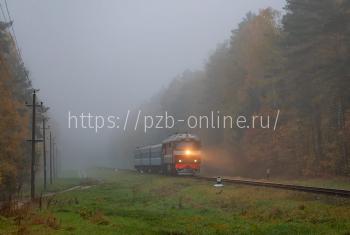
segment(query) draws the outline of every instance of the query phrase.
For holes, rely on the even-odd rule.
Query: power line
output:
[[[22,65],[24,65],[24,59],[23,61],[21,50],[20,50],[16,35],[15,30],[13,25],[13,21],[14,22],[12,18],[8,7],[7,0],[4,0],[7,13],[8,19],[8,20],[6,19],[6,15],[5,14],[1,3],[0,2],[1,11],[5,20],[6,21],[12,22],[11,26],[12,34],[10,32],[10,37],[11,37],[15,45],[16,52]],[[27,80],[30,80],[27,72],[24,68],[24,74]],[[13,33],[13,37],[12,35]]]
[[[20,59],[23,64],[23,60],[21,54],[21,53],[17,39],[13,24],[13,23],[11,25],[11,29],[12,31],[15,44],[16,49]],[[12,18],[10,13],[9,10],[7,2],[7,0],[4,0],[7,13],[8,17],[8,18],[10,22],[13,22]]]
[[[3,7],[0,1],[0,7],[3,18],[4,18],[4,22],[8,21],[6,19],[6,18]]]

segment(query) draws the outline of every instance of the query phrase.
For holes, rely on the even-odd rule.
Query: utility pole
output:
[[[52,165],[53,171],[53,179],[55,179],[55,170],[56,172],[55,168],[56,170],[55,158],[56,158],[55,154],[55,150],[56,146],[55,139],[53,141],[52,156],[52,161],[53,167]]]
[[[31,199],[33,200],[35,197],[35,166],[36,142],[40,141],[42,140],[36,140],[36,107],[42,107],[42,101],[40,105],[36,104],[36,91],[34,88],[33,93],[32,104],[30,105],[26,104],[26,106],[31,107],[32,107],[32,136],[31,140],[28,140],[32,143],[31,162]]]
[[[56,147],[56,176],[57,180],[59,178],[60,166],[60,160],[59,149],[60,148]]]
[[[42,126],[43,132],[43,162],[44,178],[44,190],[48,189],[47,188],[47,171],[46,154],[46,129],[48,129],[48,127],[46,127],[45,123],[47,119],[44,116],[42,122],[43,128]]]
[[[52,155],[53,150],[52,147],[52,133],[50,130],[50,136],[49,140],[50,144],[50,184],[52,184],[52,176],[53,178],[52,170],[53,166],[52,159],[53,156]]]
[[[55,173],[54,171],[55,175],[55,179],[57,179],[58,173],[58,150],[57,145],[56,143],[55,152]]]

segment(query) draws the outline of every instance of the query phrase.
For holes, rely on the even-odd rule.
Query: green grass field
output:
[[[225,185],[223,189],[214,188],[211,182],[202,181],[183,177],[170,177],[155,175],[145,175],[124,171],[115,172],[111,170],[102,169],[89,172],[89,176],[100,180],[91,182],[92,187],[86,186],[79,189],[46,198],[42,203],[42,211],[37,207],[21,207],[21,216],[6,218],[0,216],[0,234],[92,234],[213,234],[323,234],[328,235],[335,234],[350,235],[350,199],[346,199],[273,189],[231,185]]]

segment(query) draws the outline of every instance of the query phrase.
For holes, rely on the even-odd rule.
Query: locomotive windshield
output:
[[[176,144],[176,148],[179,149],[198,149],[200,147],[198,142],[188,141],[184,142],[179,142]]]

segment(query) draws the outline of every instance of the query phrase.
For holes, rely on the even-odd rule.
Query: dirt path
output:
[[[78,185],[61,191],[53,192],[46,193],[42,195],[42,198],[54,196],[58,194],[60,194],[68,192],[75,190],[84,190],[92,187],[97,185],[92,185],[86,186]],[[15,200],[13,202],[16,209],[18,209],[20,208],[31,201],[31,199],[29,198],[23,198],[25,199]],[[2,206],[7,202],[0,202],[0,208],[2,208]]]
[[[63,193],[79,189],[83,190],[86,189],[90,188],[92,186],[96,186],[94,185],[89,186],[85,186],[77,185],[79,186],[75,186],[61,191],[55,192],[51,192],[43,194],[43,197],[47,197],[54,196],[54,195]]]

